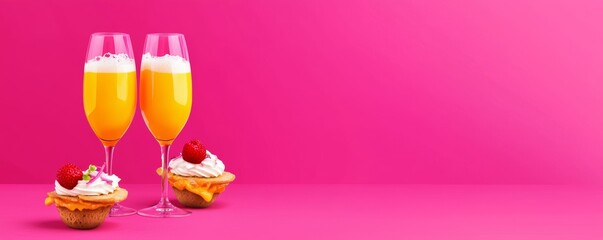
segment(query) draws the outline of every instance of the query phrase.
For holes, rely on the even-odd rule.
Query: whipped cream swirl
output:
[[[55,179],[55,189],[56,193],[60,195],[75,196],[79,195],[94,196],[111,193],[115,191],[119,185],[118,184],[121,179],[115,175],[109,175],[103,172],[102,176],[113,181],[111,184],[106,182],[100,178],[91,184],[87,184],[89,180],[79,180],[77,185],[72,189],[67,189],[62,186]],[[99,171],[95,171],[90,174],[95,176]]]
[[[180,156],[171,160],[169,164],[170,171],[174,174],[182,176],[207,177],[206,178],[221,176],[225,169],[225,166],[223,162],[217,158],[217,156],[206,150],[206,158],[199,164],[194,164],[186,161]]]

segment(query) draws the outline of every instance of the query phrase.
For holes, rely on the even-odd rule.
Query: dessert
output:
[[[234,174],[225,171],[225,165],[217,156],[206,150],[199,140],[193,140],[185,144],[182,155],[170,160],[169,165],[168,180],[174,191],[177,198],[182,205],[192,208],[208,208],[235,178]],[[161,167],[157,171],[161,176]]]
[[[102,223],[109,213],[112,206],[117,202],[123,201],[127,198],[128,192],[124,189],[119,187],[118,183],[121,179],[115,175],[109,175],[103,172],[104,165],[99,169],[94,165],[90,165],[88,169],[84,171],[72,164],[66,164],[58,170],[55,182],[55,191],[48,193],[44,203],[47,205],[55,204],[63,222],[69,227],[77,229],[90,229],[98,227]]]

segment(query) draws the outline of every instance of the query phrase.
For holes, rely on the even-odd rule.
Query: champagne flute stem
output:
[[[169,153],[170,145],[161,145],[162,170],[161,197],[160,203],[161,203],[165,204],[169,202],[168,197],[168,187],[167,189],[168,183],[167,175],[168,173],[168,157]]]
[[[108,175],[112,175],[112,164],[113,158],[114,146],[105,146],[105,171]]]

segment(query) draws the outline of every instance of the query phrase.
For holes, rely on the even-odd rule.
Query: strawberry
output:
[[[83,175],[82,170],[73,164],[69,163],[70,164],[66,164],[60,168],[57,172],[56,179],[61,186],[67,189],[72,189],[77,185],[79,180],[82,180]]]
[[[183,146],[182,156],[185,161],[195,164],[199,164],[200,163],[205,159],[206,155],[206,149],[201,143],[199,140],[192,140],[187,143]]]

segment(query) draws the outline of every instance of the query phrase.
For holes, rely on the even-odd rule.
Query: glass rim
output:
[[[121,32],[94,32],[96,33],[92,33],[91,36],[129,36],[129,34]]]
[[[173,32],[169,33],[149,33],[145,35],[150,36],[156,36],[160,37],[173,36],[185,36],[181,33],[176,33]]]

